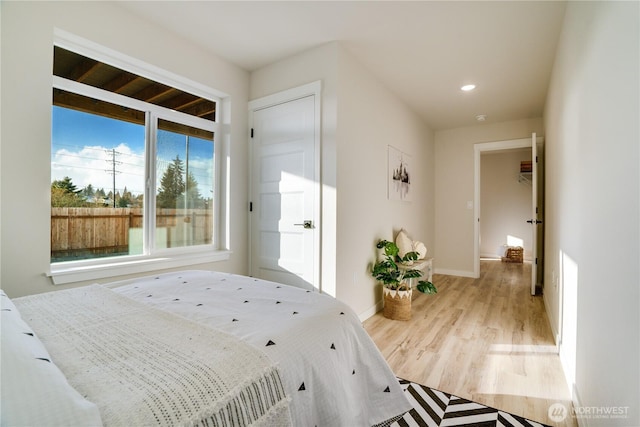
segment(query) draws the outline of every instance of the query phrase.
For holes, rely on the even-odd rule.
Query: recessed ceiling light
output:
[[[480,122],[484,122],[485,121],[487,116],[484,114],[480,114],[476,116],[476,120]]]
[[[476,87],[476,85],[472,84],[468,84],[463,86],[460,88],[462,91],[471,91],[475,89]]]

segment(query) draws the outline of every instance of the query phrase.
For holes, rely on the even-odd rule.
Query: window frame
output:
[[[219,119],[223,116],[224,94],[197,83],[103,47],[60,30],[56,30],[53,45],[87,56],[116,67],[211,100],[216,102],[216,121],[207,120],[73,81],[52,75],[52,89],[59,89],[145,112],[145,193],[143,233],[144,237],[144,253],[140,255],[127,255],[50,263],[50,268],[46,273],[56,285],[153,271],[159,269],[173,268],[225,260],[229,259],[228,238],[227,209],[228,203],[227,174],[221,172],[224,143],[229,137],[222,132],[229,126],[222,126]],[[214,179],[212,243],[192,246],[154,249],[156,203],[151,201],[156,194],[156,145],[157,123],[159,119],[169,120],[214,132]]]

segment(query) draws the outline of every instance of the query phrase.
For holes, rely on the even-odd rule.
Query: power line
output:
[[[51,162],[52,166],[55,167],[66,168],[81,169],[98,171],[99,170],[103,171],[105,168],[93,167],[81,166],[73,164],[68,164],[56,162]],[[145,174],[141,173],[135,173],[128,171],[123,171],[121,172],[127,175],[138,176],[142,177]],[[126,162],[120,162],[120,164],[127,165],[131,165]],[[139,166],[137,165],[133,165],[131,166]]]
[[[88,150],[102,152],[107,152],[113,149],[106,149],[103,147],[93,147],[85,145],[79,145],[60,143],[56,143],[54,148],[65,147],[70,147],[77,150],[76,153],[81,151]],[[138,158],[143,159],[145,154],[140,154],[130,153],[126,154],[121,152],[120,154]],[[59,149],[52,154],[57,155],[60,151]],[[126,144],[124,145],[129,147]],[[66,155],[68,154],[63,154]]]

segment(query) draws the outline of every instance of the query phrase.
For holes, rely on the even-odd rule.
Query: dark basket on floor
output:
[[[502,261],[505,262],[519,263],[523,263],[523,253],[524,251],[522,247],[511,247],[509,248],[508,248],[504,257],[502,257]]]

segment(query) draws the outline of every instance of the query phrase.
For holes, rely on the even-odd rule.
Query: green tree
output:
[[[183,161],[177,156],[168,166],[163,175],[160,182],[160,188],[157,197],[157,206],[160,208],[171,208],[175,210],[178,198],[185,192],[184,171]]]
[[[70,177],[66,176],[61,180],[54,180],[52,183],[52,188],[58,188],[62,189],[66,192],[77,194],[79,194],[81,190],[78,190],[76,186],[72,183],[72,179]]]
[[[85,188],[81,190],[80,194],[86,198],[90,198],[94,196],[95,195],[95,191],[92,185],[90,184],[88,184]]]
[[[132,203],[132,201],[133,197],[131,192],[127,190],[126,185],[121,196],[119,196],[118,201],[117,200],[118,207],[124,208],[129,207]]]
[[[201,207],[202,203],[200,194],[198,188],[198,183],[193,174],[189,172],[185,183],[185,168],[182,160],[177,155],[165,171],[161,179],[157,197],[157,204],[158,208],[182,208],[185,196],[187,197],[186,208],[192,208]]]
[[[201,198],[198,188],[198,183],[193,175],[190,171],[187,178],[187,192],[188,208],[198,208],[202,207]]]
[[[80,195],[81,191],[73,184],[70,177],[65,177],[61,180],[54,180],[51,185],[51,207],[85,207],[87,204],[83,196]]]

